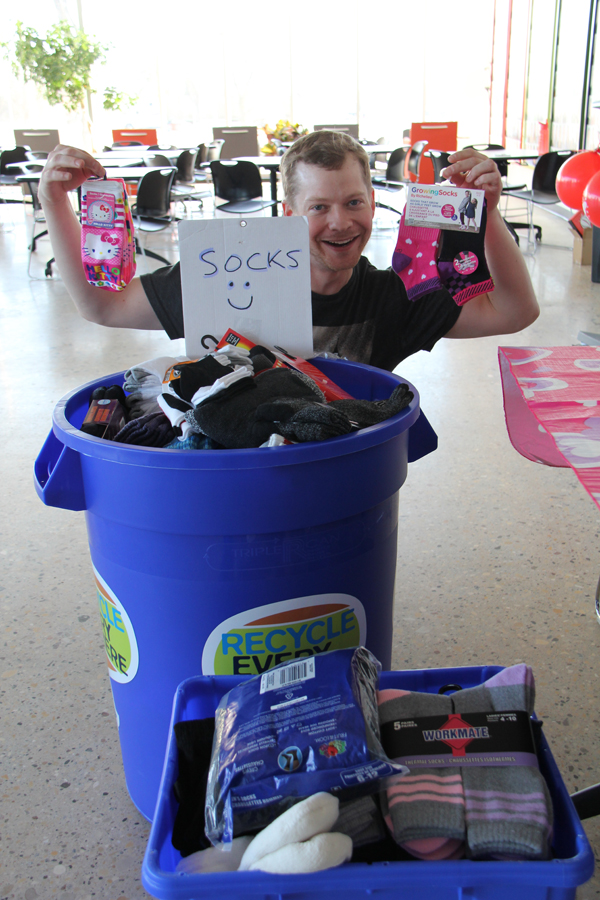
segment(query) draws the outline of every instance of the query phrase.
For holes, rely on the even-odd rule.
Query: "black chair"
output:
[[[539,242],[542,238],[542,227],[533,223],[533,209],[536,205],[548,207],[548,211],[552,212],[550,207],[560,202],[556,189],[556,178],[559,170],[563,163],[576,152],[568,150],[560,150],[542,154],[536,162],[532,179],[532,186],[530,190],[503,190],[503,195],[520,199],[525,201],[527,206],[527,222],[518,222],[508,219],[507,223],[514,229],[528,229],[528,243],[533,243],[532,235],[535,231],[535,240]]]
[[[371,179],[373,187],[375,191],[386,191],[392,193],[398,193],[403,190],[406,179],[404,171],[407,148],[401,147],[394,150],[391,154],[387,163],[385,175],[381,175],[373,174]],[[376,206],[401,215],[401,212],[381,202],[376,199]]]
[[[276,201],[272,200],[267,200],[262,197],[262,182],[259,169],[254,163],[242,160],[227,162],[213,160],[210,165],[214,186],[215,196],[228,202],[215,207],[224,212],[242,215],[250,214],[275,205]]]
[[[210,163],[216,160],[220,160],[221,152],[225,141],[219,138],[218,140],[214,140],[205,145],[205,158],[200,162],[199,167],[202,170],[210,171]]]
[[[434,183],[440,183],[445,180],[442,173],[448,165],[448,159],[451,154],[448,152],[432,149],[425,152],[426,157],[430,158],[434,171]]]
[[[138,241],[138,234],[150,234],[165,230],[179,220],[171,213],[171,190],[175,174],[175,169],[150,168],[148,173],[144,174],[138,185],[136,203],[131,209],[134,225],[136,250],[144,255],[169,265],[173,264],[168,260],[152,251],[145,249],[143,242]]]
[[[185,205],[186,201],[198,201],[201,207],[203,206],[202,199],[203,198],[212,196],[210,191],[194,191],[194,186],[198,180],[205,180],[196,178],[195,168],[198,150],[183,150],[176,160],[175,186],[171,190],[171,200],[181,202]]]
[[[206,167],[203,168],[203,164],[207,162],[207,148],[205,143],[200,143],[196,149],[196,160],[194,170],[195,182],[205,181],[207,176]]]
[[[45,218],[38,194],[39,181],[28,178],[26,174],[19,177],[19,183],[23,184],[31,197],[32,203],[32,225],[30,241],[28,245],[29,254],[27,271],[30,279],[37,280],[43,280],[31,275],[31,264],[33,252],[36,250],[36,244],[38,240],[48,234]],[[46,264],[44,273],[46,277],[52,277],[52,265],[55,261],[53,256]],[[42,170],[42,166],[29,165],[30,170],[29,174],[33,174]],[[42,225],[42,230],[36,231],[38,225]]]
[[[21,170],[7,168],[8,165],[14,163],[25,163],[30,161],[30,151],[28,147],[18,146],[12,149],[4,150],[0,153],[0,186],[20,186],[16,176],[23,173]],[[8,198],[2,197],[0,202],[7,203],[22,203],[24,199]]]
[[[416,142],[410,147],[406,165],[406,173],[410,181],[418,182],[420,162],[425,149],[428,145],[428,141],[421,140]]]

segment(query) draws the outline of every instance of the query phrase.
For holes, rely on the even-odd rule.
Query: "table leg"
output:
[[[597,226],[592,226],[592,254],[591,277],[592,282],[596,283],[600,283],[600,230]]]
[[[274,167],[270,171],[271,197],[271,199],[275,201],[275,203],[272,208],[272,216],[278,216],[277,201],[277,171]]]

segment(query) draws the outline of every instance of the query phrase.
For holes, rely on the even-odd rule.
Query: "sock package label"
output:
[[[512,710],[504,712],[457,714],[417,717],[387,721],[381,728],[383,746],[390,757],[410,767],[468,766],[500,766],[517,765],[538,766],[529,714],[521,710]]]
[[[224,696],[215,713],[215,737],[206,793],[206,834],[213,844],[259,829],[299,801],[319,791],[332,793],[343,799],[371,794],[378,790],[384,777],[407,772],[405,767],[388,759],[380,744],[376,692],[380,666],[370,652],[361,647],[338,650],[286,664],[243,682]]]
[[[417,184],[407,185],[407,198],[404,213],[406,225],[447,230],[464,230],[474,233],[479,232],[485,196],[484,190],[459,188],[450,183],[434,184]]]

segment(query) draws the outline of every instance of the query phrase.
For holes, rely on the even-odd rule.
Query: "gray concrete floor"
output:
[[[104,329],[79,318],[60,280],[43,280],[43,264],[51,254],[47,238],[39,242],[33,269],[39,281],[26,277],[28,224],[20,206],[0,205],[1,417],[3,424],[0,608],[4,639],[0,654],[1,726],[0,792],[3,851],[0,860],[0,900],[137,900],[146,896],[139,874],[150,827],[131,803],[125,787],[83,514],[42,506],[32,485],[32,466],[50,428],[53,408],[63,395],[79,385],[153,356],[185,350],[159,333]],[[520,335],[465,341],[441,341],[431,354],[421,353],[402,364],[399,371],[419,389],[422,407],[439,436],[439,450],[412,465],[400,495],[400,528],[393,664],[398,669],[528,662],[533,667],[537,686],[536,710],[570,792],[600,781],[598,654],[600,630],[594,611],[594,594],[600,568],[597,546],[599,512],[570,470],[545,467],[525,460],[512,448],[505,429],[497,354],[498,345],[572,345],[580,329],[600,331],[600,285],[591,283],[590,268],[572,264],[572,240],[567,225],[539,211],[535,218],[544,226],[544,241],[527,260],[543,311],[538,321]],[[366,252],[377,265],[388,266],[395,240],[395,228],[377,227]],[[155,237],[152,246],[176,259],[176,247],[165,234]],[[600,874],[576,894],[582,900],[600,896]],[[600,818],[584,824],[597,854],[600,847]]]

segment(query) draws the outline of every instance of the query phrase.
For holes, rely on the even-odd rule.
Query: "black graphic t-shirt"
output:
[[[348,283],[336,294],[327,296],[312,292],[313,336],[315,353],[326,352],[391,371],[405,358],[422,349],[431,350],[437,341],[449,331],[458,319],[460,309],[447,291],[443,289],[424,295],[414,302],[409,301],[402,281],[391,269],[381,270],[374,267],[366,257],[361,257]],[[180,272],[178,263],[141,276],[143,288],[161,324],[171,339],[182,338],[184,333]]]

